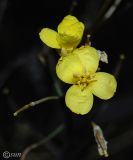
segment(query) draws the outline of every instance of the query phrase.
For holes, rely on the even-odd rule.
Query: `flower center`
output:
[[[89,73],[88,75],[86,74],[82,75],[74,75],[74,76],[76,79],[76,84],[80,86],[81,86],[81,90],[83,91],[90,83],[96,81],[95,76],[94,74],[90,75]]]

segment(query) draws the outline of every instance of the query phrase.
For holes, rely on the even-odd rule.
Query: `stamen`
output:
[[[98,80],[95,79],[95,75],[93,74],[89,75],[91,74],[85,74],[81,75],[75,74],[73,75],[75,79],[76,77],[76,84],[80,86],[81,87],[81,91],[83,91],[89,84],[90,83]]]

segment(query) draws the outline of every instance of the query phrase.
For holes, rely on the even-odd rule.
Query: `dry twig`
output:
[[[31,145],[26,148],[23,152],[21,158],[21,160],[26,160],[26,158],[29,153],[30,152],[34,149],[38,148],[39,146],[43,145],[53,138],[57,135],[62,131],[63,131],[65,127],[64,128],[64,124],[59,125],[53,132],[52,132],[46,137],[38,142]]]
[[[61,98],[58,96],[50,96],[52,97],[47,97],[40,99],[36,101],[30,102],[30,103],[25,105],[21,108],[17,110],[17,111],[12,114],[15,116],[16,116],[21,112],[30,108],[31,107],[33,107],[41,103],[45,102],[49,100],[55,100]]]
[[[99,154],[102,156],[108,157],[109,155],[108,156],[107,146],[107,142],[104,137],[103,133],[100,127],[100,125],[99,127],[96,123],[92,122],[93,129],[95,138],[97,145]]]

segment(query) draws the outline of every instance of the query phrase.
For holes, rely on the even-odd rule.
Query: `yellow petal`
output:
[[[60,58],[56,66],[56,72],[58,77],[63,81],[67,83],[74,84],[76,84],[77,80],[77,78],[75,78],[75,74],[77,76],[82,76],[82,75],[95,73],[95,72],[97,69],[99,62],[99,56],[96,50],[96,49],[93,48],[88,46],[85,46],[75,50],[74,51],[73,53],[70,53],[66,56]]]
[[[59,23],[58,29],[60,32],[60,28],[62,30],[64,26],[69,26],[74,24],[75,23],[79,22],[77,18],[76,17],[71,15],[68,15],[64,17],[60,24]]]
[[[80,42],[83,35],[84,28],[84,24],[81,22],[79,22],[77,18],[73,16],[69,15],[65,17],[64,18],[60,24],[58,26],[58,31],[59,35],[57,39],[60,45],[65,48],[75,48]]]
[[[78,48],[73,51],[73,55],[74,54],[78,55],[80,60],[84,67],[85,72],[92,74],[95,73],[98,67],[99,63],[99,55],[96,49],[92,47],[88,46],[83,46],[79,48]]]
[[[58,43],[57,40],[58,33],[57,32],[53,30],[48,28],[44,28],[44,30],[43,28],[39,34],[41,40],[48,46],[52,48],[60,49],[61,48]]]
[[[81,75],[83,72],[83,66],[78,56],[74,56],[76,55],[71,53],[67,55],[68,56],[62,57],[60,58],[56,66],[56,73],[59,78],[63,81],[70,84],[75,84],[76,82],[75,83],[76,78],[75,80],[74,75]]]
[[[89,86],[89,87],[94,95],[102,99],[108,99],[112,97],[116,91],[117,83],[115,77],[113,75],[103,72],[97,72],[95,75],[95,77],[96,81],[90,83]]]
[[[81,114],[82,115],[86,114],[91,110],[93,103],[93,96],[91,92],[90,92],[88,88],[87,88],[82,91],[81,92],[81,87],[77,85],[74,85],[70,87],[67,92],[65,98],[66,106],[73,112],[77,114]]]

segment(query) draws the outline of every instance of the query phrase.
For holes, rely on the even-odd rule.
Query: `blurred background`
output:
[[[0,153],[1,159],[4,159],[3,152],[7,151],[11,153],[21,153],[21,157],[14,157],[14,159],[31,160],[101,160],[106,158],[99,156],[91,122],[93,121],[100,126],[108,143],[108,151],[110,156],[106,159],[115,160],[131,160],[133,149],[133,76],[133,52],[133,46],[132,42],[133,36],[133,0],[55,0],[39,0],[35,1],[29,0],[0,0]],[[59,56],[55,50],[49,48],[40,41],[38,34],[43,27],[56,29],[61,20],[68,14],[72,14],[85,24],[85,32],[82,44],[86,42],[87,33],[91,35],[91,42],[94,47],[107,53],[109,58],[109,64],[100,63],[101,70],[117,75],[118,86],[116,94],[112,99],[105,101],[95,98],[93,109],[88,114],[83,116],[77,115],[68,110],[64,102],[64,95],[69,85],[63,83],[56,77],[55,68]],[[34,101],[47,96],[60,96],[60,99],[48,101],[32,108],[14,117],[13,113],[18,109],[29,102]]]

